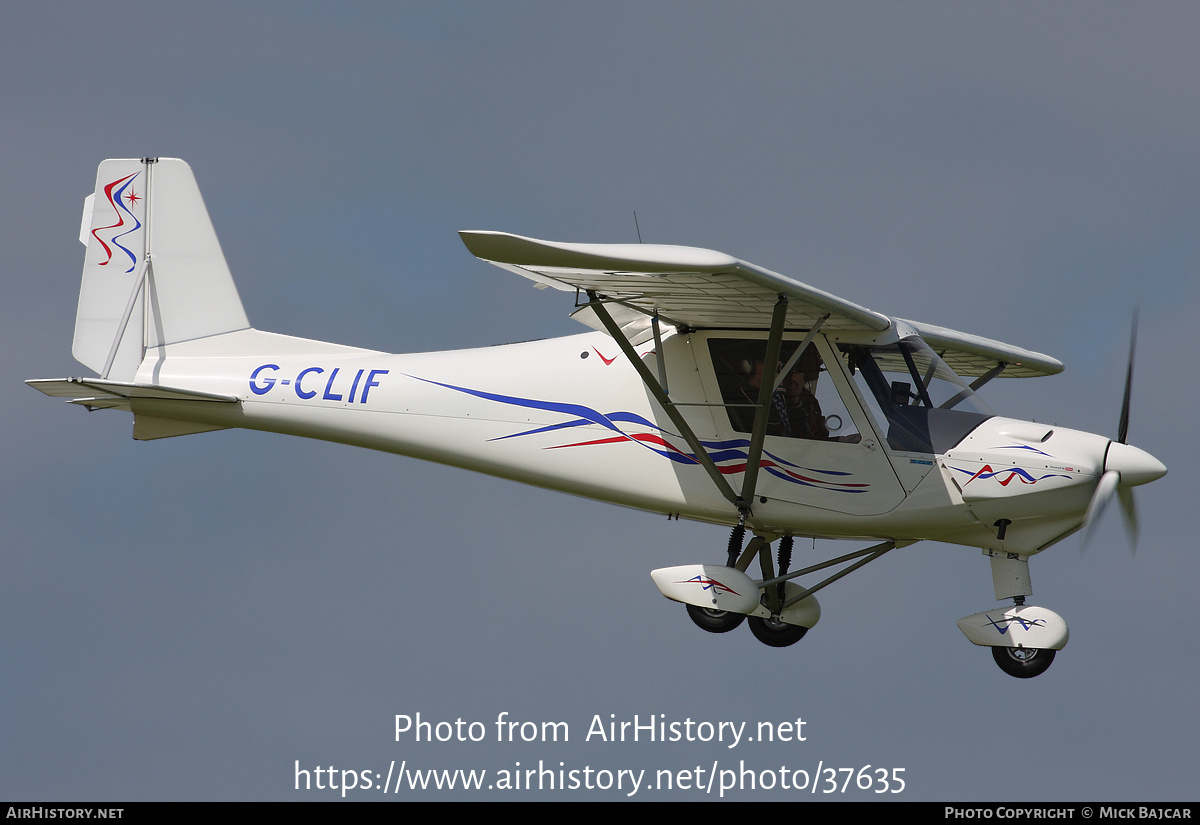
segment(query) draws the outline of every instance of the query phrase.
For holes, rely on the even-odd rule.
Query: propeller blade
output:
[[[1138,321],[1138,311],[1136,307],[1133,314],[1131,339],[1123,401],[1118,430],[1118,443],[1127,444],[1130,411],[1131,393],[1134,359],[1137,335]]]
[[[1119,497],[1124,518],[1125,529],[1135,554],[1140,529],[1132,487],[1153,481],[1166,473],[1166,468],[1161,462],[1143,451],[1128,445],[1128,439],[1133,373],[1137,336],[1139,311],[1136,307],[1133,312],[1129,354],[1117,440],[1109,443],[1105,456],[1105,469],[1096,486],[1082,522],[1082,551],[1088,546],[1104,510],[1115,494]]]
[[[1118,487],[1118,494],[1124,516],[1126,531],[1130,541],[1133,553],[1136,554],[1139,532],[1139,525],[1133,489],[1126,487]]]
[[[1090,501],[1083,522],[1083,533],[1082,548],[1086,549],[1092,538],[1095,526],[1117,490],[1120,479],[1120,473],[1111,470],[1105,472],[1101,477]]]

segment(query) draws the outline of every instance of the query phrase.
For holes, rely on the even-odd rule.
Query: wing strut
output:
[[[720,470],[713,461],[692,429],[670,400],[663,387],[656,379],[637,354],[634,348],[612,318],[607,309],[593,290],[587,290],[588,303],[613,339],[637,371],[643,382],[678,430],[692,451],[697,462],[702,465],[723,496],[743,513],[748,509],[748,505],[739,499]],[[663,360],[661,343],[657,343],[656,358],[661,364]]]
[[[659,315],[657,310],[652,317],[652,324],[653,338],[655,345],[656,360],[658,365],[659,380],[665,396],[669,396],[669,391],[664,351],[663,350],[660,330]]]
[[[1003,372],[1009,364],[1001,360],[995,367],[983,375],[979,376],[975,381],[970,384],[970,392],[976,391],[989,381]],[[964,390],[956,394],[941,405],[940,409],[952,409],[969,395],[968,391]]]
[[[980,376],[970,384],[970,389],[975,392],[988,382],[1003,372],[1009,365],[1006,361],[999,361],[996,366],[986,373]]]
[[[739,508],[743,513],[748,512],[754,497],[770,408],[779,364],[779,354],[781,349],[783,330],[787,312],[788,298],[786,294],[781,293],[774,307],[756,410],[748,453]]]
[[[774,390],[778,389],[787,375],[793,368],[799,359],[830,315],[826,313],[815,322],[802,342],[793,353],[789,360],[779,371],[772,388]]]

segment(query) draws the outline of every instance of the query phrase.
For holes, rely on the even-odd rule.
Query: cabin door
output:
[[[841,361],[818,334],[795,362],[773,394],[755,496],[853,515],[871,515],[889,512],[902,502],[906,494],[893,468],[885,445],[852,389]],[[712,408],[726,457],[739,451],[744,464],[764,368],[767,334],[729,331],[695,334],[707,340],[695,342],[705,394]],[[779,367],[786,367],[805,335],[785,335]],[[742,474],[728,476],[735,490],[740,489]],[[707,351],[708,359],[698,357]]]

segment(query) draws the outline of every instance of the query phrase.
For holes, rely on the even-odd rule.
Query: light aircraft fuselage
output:
[[[236,397],[237,404],[134,398],[135,438],[152,439],[198,424],[263,430],[344,443],[452,465],[568,493],[681,518],[733,525],[738,519],[667,422],[621,352],[603,332],[445,353],[390,354],[247,330],[225,336],[230,355],[213,355],[213,343],[205,340],[194,355],[186,342],[149,353],[134,382]],[[861,421],[867,437],[855,443],[805,441],[767,436],[764,463],[778,472],[763,476],[753,508],[753,526],[778,535],[925,539],[1033,553],[1051,540],[1078,527],[1101,469],[1108,438],[993,416],[943,455],[890,450],[861,406],[848,412]],[[663,343],[672,398],[680,403],[720,404],[712,368],[702,345],[711,332],[669,336]],[[734,431],[720,406],[695,406],[684,414],[730,476],[746,461],[744,438]],[[979,517],[994,501],[1057,488],[1059,504],[1011,527],[1002,543]],[[657,359],[653,343],[636,348],[650,363]],[[983,493],[965,503],[962,491]]]

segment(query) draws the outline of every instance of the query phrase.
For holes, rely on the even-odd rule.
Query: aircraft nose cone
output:
[[[1105,462],[1105,471],[1117,471],[1120,476],[1120,486],[1129,487],[1146,484],[1164,476],[1168,469],[1157,459],[1141,449],[1114,441],[1110,443]]]

